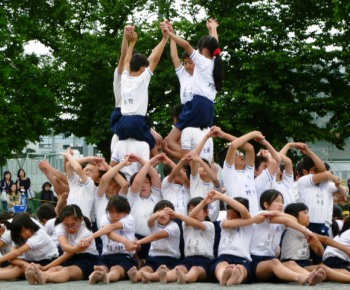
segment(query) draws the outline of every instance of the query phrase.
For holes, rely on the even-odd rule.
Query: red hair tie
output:
[[[221,54],[221,52],[220,48],[218,48],[214,50],[213,55],[213,56],[217,56]]]

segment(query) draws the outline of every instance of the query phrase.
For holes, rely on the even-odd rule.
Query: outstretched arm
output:
[[[126,35],[128,33],[131,31],[134,31],[134,26],[125,26],[123,36],[121,50],[120,58],[119,59],[117,71],[120,76],[123,72],[124,68],[125,55],[126,56],[128,45],[128,41]]]
[[[219,25],[216,19],[212,18],[211,18],[206,21],[206,27],[207,25],[209,35],[215,38],[219,43],[219,36],[218,38],[217,28]]]

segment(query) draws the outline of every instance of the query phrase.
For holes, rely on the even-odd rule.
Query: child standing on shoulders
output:
[[[191,127],[205,128],[213,126],[214,112],[214,102],[217,91],[221,91],[223,78],[223,63],[219,53],[221,53],[217,38],[210,36],[205,36],[201,38],[198,44],[198,50],[194,50],[189,42],[179,37],[172,32],[171,25],[167,19],[161,25],[162,30],[174,41],[185,50],[195,64],[192,83],[192,93],[193,97],[191,101],[187,101],[178,121],[173,128],[167,137],[167,142],[170,148],[174,150],[179,147],[178,143],[181,136],[181,132],[184,128]]]
[[[158,282],[160,279],[158,269],[172,269],[179,263],[180,253],[179,249],[180,241],[180,230],[178,224],[171,220],[174,211],[174,207],[172,203],[165,200],[160,200],[155,206],[152,214],[148,221],[148,225],[151,230],[151,235],[135,242],[136,245],[140,245],[148,243],[151,243],[150,250],[144,266],[138,271],[135,266],[129,270],[128,275],[132,283],[140,282],[141,280],[145,283],[150,282]]]

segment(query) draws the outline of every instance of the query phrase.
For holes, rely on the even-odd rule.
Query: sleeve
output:
[[[223,184],[226,190],[226,195],[232,197],[234,196],[234,192],[233,189],[235,186],[235,180],[236,172],[234,164],[231,166],[229,166],[225,161],[224,164],[222,172],[222,176]]]
[[[189,130],[188,131],[186,127],[182,132],[181,135],[181,149],[186,150],[191,150],[191,143],[192,137]]]

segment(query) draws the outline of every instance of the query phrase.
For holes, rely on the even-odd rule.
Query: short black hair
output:
[[[303,211],[308,210],[308,206],[306,204],[302,203],[291,203],[286,206],[284,210],[285,213],[294,216],[296,218],[298,218],[299,212]]]
[[[269,190],[264,191],[260,197],[260,205],[261,209],[266,210],[264,203],[266,202],[270,205],[278,196],[282,196],[283,199],[283,197],[282,193],[278,191],[273,189],[269,189]]]
[[[169,202],[171,201],[165,200],[161,200],[155,204],[153,211],[153,213],[158,212],[156,211],[162,210],[167,207],[173,209],[171,210],[175,210],[173,203]]]
[[[36,216],[37,216],[40,222],[43,222],[44,220],[48,220],[57,217],[57,215],[55,211],[55,207],[52,204],[48,203],[44,203],[40,205],[36,212]]]
[[[117,212],[121,213],[125,213],[129,214],[131,210],[130,204],[129,203],[125,197],[121,196],[114,196],[110,198],[106,207],[106,211],[108,211],[112,208],[114,208]]]
[[[130,64],[130,70],[131,72],[135,72],[139,71],[142,66],[147,67],[149,66],[149,62],[146,56],[142,54],[138,53],[136,53],[131,57]]]

